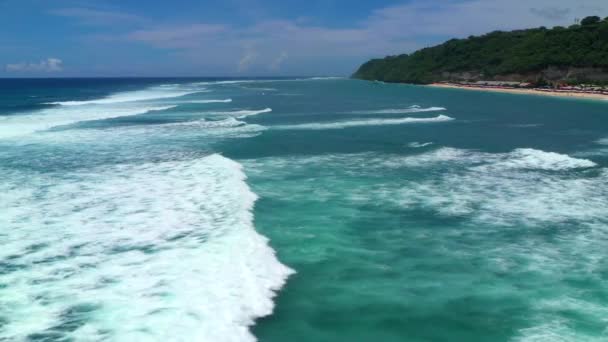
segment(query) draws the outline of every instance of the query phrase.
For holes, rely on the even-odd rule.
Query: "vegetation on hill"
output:
[[[551,68],[563,69],[572,68],[596,68],[608,72],[608,17],[603,20],[595,15],[583,19],[579,24],[568,27],[540,28],[507,32],[497,31],[480,36],[474,36],[464,39],[453,39],[437,46],[423,49],[408,55],[390,56],[383,59],[375,59],[363,64],[353,76],[360,79],[423,84],[447,80],[453,75],[467,73],[475,74],[477,78],[491,80],[501,75],[518,74],[537,74],[536,81],[543,82],[541,71]]]

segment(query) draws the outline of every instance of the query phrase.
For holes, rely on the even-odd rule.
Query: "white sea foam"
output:
[[[329,77],[311,77],[304,80],[335,80],[346,79],[343,77],[327,76]]]
[[[597,140],[597,144],[604,145],[608,145],[608,138],[604,138]]]
[[[203,90],[176,90],[163,88],[157,87],[159,88],[151,88],[144,90],[134,91],[119,93],[100,99],[81,101],[69,101],[51,102],[47,104],[51,104],[65,106],[78,106],[96,104],[112,104],[129,102],[146,101],[171,98],[175,98],[197,93],[203,92]]]
[[[354,114],[399,114],[418,113],[431,112],[440,111],[444,111],[448,109],[441,107],[433,107],[423,108],[419,106],[415,105],[407,108],[397,109],[381,109],[375,110],[353,111],[349,113]]]
[[[567,155],[528,148],[516,149],[509,153],[502,153],[495,154],[469,150],[459,149],[448,147],[443,147],[428,152],[411,156],[388,158],[384,161],[378,161],[384,165],[389,165],[393,167],[430,167],[436,164],[449,162],[472,168],[486,171],[526,169],[530,170],[557,171],[561,171],[592,168],[598,165],[590,160],[571,157]],[[421,144],[425,147],[429,144]],[[413,145],[417,147],[421,145]]]
[[[595,163],[589,160],[574,158],[566,155],[532,149],[517,149],[512,152],[494,154],[448,148],[444,148],[416,156],[398,159],[386,165],[394,167],[433,167],[437,163],[451,163],[439,169],[445,171],[440,176],[427,181],[410,182],[402,188],[399,200],[403,206],[420,206],[435,210],[442,215],[470,216],[473,220],[486,223],[510,225],[520,223],[534,225],[549,222],[564,222],[575,220],[581,223],[592,224],[605,221],[605,209],[608,205],[608,172],[602,170],[600,174],[595,176],[581,177],[576,172],[596,167]]]
[[[485,159],[485,155],[477,152],[447,147],[442,147],[425,153],[407,156],[393,156],[375,160],[376,164],[381,167],[400,168],[427,168],[449,163],[467,163],[467,165],[476,165],[483,162]]]
[[[608,207],[608,170],[599,168],[593,161],[556,153],[526,148],[504,153],[492,153],[445,147],[426,152],[408,156],[371,153],[345,154],[334,154],[293,159],[284,158],[274,159],[270,162],[275,169],[291,173],[300,168],[307,170],[317,165],[334,165],[347,175],[363,176],[396,172],[385,185],[376,187],[377,191],[362,190],[365,194],[364,198],[378,202],[385,201],[406,208],[423,208],[445,216],[461,217],[481,226],[541,225],[574,222],[579,226],[606,226],[608,219],[605,212]],[[400,170],[413,172],[416,176],[399,179]],[[345,176],[333,174],[332,178],[340,179]]]
[[[517,149],[503,157],[499,157],[500,160],[491,165],[495,168],[526,169],[547,170],[554,170],[554,171],[575,169],[582,168],[589,168],[597,166],[597,164],[589,160],[585,159],[574,158],[567,155],[551,152],[547,152],[529,148],[520,148],[522,149]]]
[[[267,91],[271,92],[278,91],[278,89],[274,88],[255,87],[243,87],[241,88],[246,90],[261,91]]]
[[[421,142],[412,142],[408,144],[409,147],[414,148],[420,148],[429,146],[433,145],[433,142],[419,143]]]
[[[225,115],[226,116],[236,117],[240,119],[247,118],[245,117],[258,115],[260,114],[272,112],[272,108],[264,108],[266,109],[258,110],[247,110],[225,111],[218,111],[208,112],[207,114]]]
[[[341,129],[353,127],[369,126],[395,125],[417,123],[423,123],[444,122],[453,120],[453,118],[444,115],[440,115],[432,118],[409,118],[411,117],[396,119],[380,119],[358,120],[323,123],[312,123],[288,125],[282,125],[272,126],[271,129],[290,130],[318,130],[337,129]]]
[[[187,103],[199,104],[218,103],[231,103],[232,101],[232,99],[225,99],[221,100],[217,99],[213,99],[209,100],[196,100],[184,101]]]
[[[234,84],[251,83],[263,82],[267,80],[231,80],[229,81],[212,81],[198,82],[192,83],[192,85],[197,86],[202,85],[206,86],[207,85],[230,85]]]
[[[2,275],[3,285],[0,289],[0,311],[7,320],[0,331],[0,339],[23,340],[31,333],[47,333],[63,339],[130,341],[202,340],[215,341],[255,341],[248,329],[256,318],[270,314],[273,309],[273,297],[292,271],[278,262],[266,238],[256,233],[252,224],[252,208],[257,197],[248,188],[240,165],[219,155],[212,155],[201,159],[144,164],[121,165],[53,174],[18,174],[13,170],[1,170],[7,181],[0,183],[3,201],[0,224],[4,229],[0,252],[0,259],[26,267],[17,267]]]
[[[247,117],[249,116],[253,116],[265,113],[273,112],[271,108],[265,108],[267,109],[259,110],[254,110],[248,111],[246,110],[233,112],[231,115],[238,115],[238,118],[242,119]]]
[[[0,138],[8,138],[30,134],[35,132],[47,130],[55,127],[67,125],[85,121],[89,121],[106,119],[143,114],[155,111],[166,110],[177,107],[174,105],[168,105],[166,106],[147,106],[127,107],[105,106],[69,107],[54,108],[43,110],[26,115],[20,115],[0,117]]]
[[[201,128],[226,128],[237,127],[247,125],[247,122],[240,121],[235,118],[231,117],[226,119],[220,120],[208,120],[204,119],[200,120],[184,122],[168,124],[164,125],[165,126],[171,125],[176,126],[195,126]]]
[[[598,336],[592,333],[587,336],[587,331],[577,329],[572,326],[572,322],[558,313],[565,312],[584,314],[587,322],[592,324],[594,323],[604,325],[608,312],[607,307],[589,300],[578,299],[562,295],[562,298],[551,300],[540,300],[536,307],[537,313],[530,322],[531,326],[523,329],[519,330],[519,335],[512,340],[519,342],[569,341],[604,341],[606,336]],[[547,260],[553,264],[558,263],[555,259]]]
[[[212,82],[210,83],[217,84],[233,84],[248,83],[257,82],[262,80],[233,80],[231,81],[220,81]]]
[[[309,168],[313,165],[339,165],[340,170],[348,175],[373,175],[400,169],[417,174],[412,178],[401,179],[397,176],[383,187],[379,186],[375,192],[364,190],[366,200],[385,201],[407,208],[422,208],[434,211],[440,215],[461,217],[483,226],[540,225],[573,222],[580,226],[606,226],[608,219],[604,211],[608,206],[608,170],[599,168],[593,161],[534,149],[518,149],[505,153],[491,153],[447,147],[442,147],[427,152],[409,156],[395,155],[379,155],[375,153],[338,154],[301,158],[295,160],[273,161],[275,167],[284,167],[287,173],[298,167]]]
[[[534,128],[543,126],[542,124],[536,123],[532,123],[530,124],[512,124],[508,125],[509,127],[522,128]]]

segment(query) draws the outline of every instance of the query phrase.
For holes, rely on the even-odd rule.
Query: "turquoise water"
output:
[[[82,79],[78,80],[2,80],[0,96],[0,250],[0,339],[51,341],[79,340],[326,341],[599,341],[608,339],[608,264],[605,252],[608,240],[608,103],[372,83],[342,79],[227,80],[215,79]]]

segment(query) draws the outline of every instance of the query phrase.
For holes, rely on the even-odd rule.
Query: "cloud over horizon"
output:
[[[270,74],[280,72],[284,74],[348,74],[368,58],[409,52],[453,38],[459,38],[493,31],[573,24],[575,19],[591,15],[608,16],[608,0],[514,0],[507,2],[500,0],[469,0],[431,1],[427,0],[379,1],[380,5],[351,15],[348,6],[338,6],[336,12],[324,13],[317,10],[306,16],[267,14],[273,0],[257,1],[254,9],[248,1],[233,1],[246,18],[235,19],[237,11],[226,17],[211,15],[205,18],[163,7],[156,8],[162,17],[141,7],[122,9],[120,5],[101,8],[97,7],[73,6],[73,1],[59,0],[58,3],[69,2],[72,6],[49,8],[45,14],[62,19],[61,23],[76,25],[87,29],[80,30],[69,26],[70,43],[76,44],[91,56],[100,69],[112,68],[103,64],[111,61],[125,70],[134,70],[151,74],[158,72],[224,74]],[[54,64],[48,60],[40,63],[20,63],[7,65],[6,70],[61,71],[61,62]],[[213,10],[215,5],[200,5],[201,14]],[[86,70],[85,62],[90,62],[82,59],[80,69]],[[100,52],[106,57],[102,60],[96,58]],[[184,7],[189,11],[195,12],[192,6]],[[176,1],[177,9],[183,1]],[[165,15],[164,11],[174,11]]]
[[[61,59],[55,58],[48,58],[45,60],[43,60],[37,63],[30,63],[24,62],[11,64],[7,64],[5,67],[6,71],[11,72],[59,72],[63,70],[63,63]]]
[[[426,1],[417,0],[405,4],[386,7],[372,11],[367,17],[347,27],[332,27],[311,24],[298,20],[269,19],[256,22],[250,26],[241,27],[230,25],[219,26],[199,23],[178,25],[174,27],[157,28],[128,34],[132,40],[136,34],[147,36],[146,42],[160,48],[182,48],[184,55],[199,55],[211,58],[215,55],[226,56],[240,55],[236,52],[246,46],[255,46],[258,52],[248,50],[237,63],[239,72],[270,64],[269,70],[276,70],[288,55],[297,60],[342,59],[363,61],[367,58],[410,52],[416,49],[441,42],[449,37],[464,37],[474,34],[481,34],[495,30],[521,29],[531,27],[574,24],[574,18],[586,16],[594,8],[608,15],[608,1],[604,5],[595,0],[582,0],[574,4],[566,0],[515,0],[508,2],[500,0],[472,0],[457,2],[450,1],[435,6]],[[286,56],[277,59],[277,54]]]

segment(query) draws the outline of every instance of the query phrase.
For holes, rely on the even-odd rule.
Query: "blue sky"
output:
[[[282,75],[347,75],[368,58],[408,52],[455,37],[463,37],[499,29],[503,30],[541,26],[570,25],[575,19],[590,15],[608,16],[608,1],[604,0],[349,0],[237,0],[211,1],[177,0],[170,1],[151,0],[0,0],[0,77],[140,76],[259,76]]]

